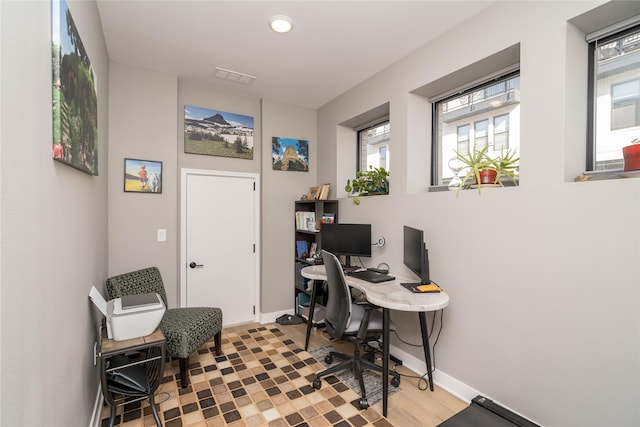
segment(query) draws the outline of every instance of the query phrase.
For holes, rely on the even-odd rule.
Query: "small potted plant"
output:
[[[504,176],[511,180],[515,185],[518,185],[518,167],[519,157],[517,157],[515,149],[501,150],[501,155],[494,158],[490,157],[487,153],[488,149],[488,144],[479,150],[475,150],[465,155],[455,150],[456,156],[464,165],[467,172],[459,186],[458,191],[468,185],[476,184],[479,194],[483,185],[498,185],[503,186],[501,179]]]
[[[493,166],[496,171],[496,177],[495,184],[503,185],[501,181],[503,176],[509,179],[514,185],[518,185],[519,158],[516,154],[516,149],[509,149],[505,151],[501,149],[501,155],[493,159]]]
[[[623,147],[624,171],[635,171],[640,170],[640,139],[636,138],[632,140],[630,145]]]
[[[350,194],[355,194],[354,203],[359,204],[360,202],[358,196],[369,195],[381,195],[389,193],[389,171],[382,167],[378,168],[371,166],[367,172],[357,171],[356,173],[356,177],[352,179],[348,179],[345,187],[345,191]]]

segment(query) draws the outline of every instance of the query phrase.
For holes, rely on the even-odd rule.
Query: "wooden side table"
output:
[[[152,334],[142,337],[118,342],[108,338],[106,328],[103,324],[101,332],[101,344],[99,353],[102,391],[106,401],[111,407],[109,427],[114,425],[117,407],[132,402],[148,399],[152,410],[155,421],[158,427],[162,427],[157,407],[154,400],[154,394],[162,379],[163,375],[165,355],[165,338],[160,329],[156,329]],[[124,386],[115,379],[120,374],[124,374],[138,366],[143,368],[146,374],[144,391]],[[135,358],[128,358],[133,354]],[[137,373],[142,373],[138,368]],[[127,363],[121,363],[124,359]],[[126,356],[129,360],[122,358]]]

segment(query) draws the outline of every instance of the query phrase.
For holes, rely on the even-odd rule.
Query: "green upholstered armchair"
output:
[[[222,312],[220,308],[206,307],[168,308],[166,294],[161,275],[157,267],[147,268],[111,277],[106,280],[106,287],[110,299],[131,295],[155,292],[159,294],[167,307],[159,326],[166,339],[166,354],[175,359],[179,360],[180,365],[181,387],[186,388],[189,384],[189,371],[188,360],[189,356],[213,336],[215,341],[215,355],[221,355]]]

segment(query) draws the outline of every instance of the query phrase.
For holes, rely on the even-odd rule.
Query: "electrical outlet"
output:
[[[157,241],[160,242],[166,241],[166,229],[158,229],[157,232]]]
[[[97,364],[97,358],[98,356],[97,351],[98,353],[97,346],[97,342],[94,342],[93,353],[93,362],[95,367]]]

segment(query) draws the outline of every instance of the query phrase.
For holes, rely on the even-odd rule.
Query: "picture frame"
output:
[[[52,158],[57,161],[93,176],[98,176],[98,110],[97,77],[72,16],[65,0],[52,0],[51,7],[52,108],[53,139],[52,144]]]
[[[194,154],[225,157],[248,160],[253,160],[254,142],[254,118],[250,116],[190,105],[184,105],[184,153],[189,154]]]
[[[288,171],[309,172],[309,140],[304,140],[291,138],[277,137],[272,137],[272,169],[279,171]]]
[[[124,174],[123,178],[124,188],[124,192],[162,194],[162,170],[163,166],[161,161],[144,160],[138,159],[124,158]]]
[[[328,200],[330,191],[330,185],[328,182],[327,184],[323,184],[319,193],[318,200]]]
[[[318,186],[313,186],[309,188],[307,195],[307,200],[317,200],[319,195],[320,189],[320,187]]]

